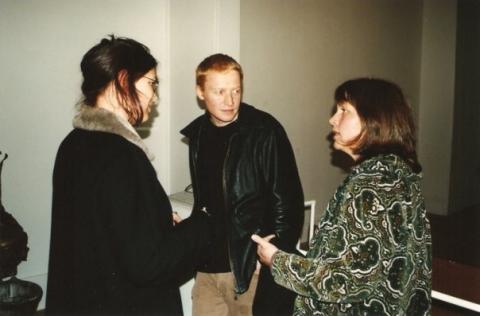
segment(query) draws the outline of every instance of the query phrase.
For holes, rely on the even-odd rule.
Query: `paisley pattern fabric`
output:
[[[393,155],[381,155],[365,161],[356,166],[338,189],[329,203],[316,233],[310,243],[310,249],[305,258],[300,256],[279,251],[274,256],[272,274],[277,283],[294,291],[298,294],[295,304],[295,315],[431,315],[431,244],[430,225],[426,216],[424,201],[420,188],[420,179],[400,157]]]

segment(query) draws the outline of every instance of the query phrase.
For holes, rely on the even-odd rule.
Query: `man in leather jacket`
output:
[[[260,267],[256,255],[256,246],[250,238],[253,233],[263,236],[275,235],[271,242],[281,249],[287,251],[294,251],[302,229],[304,212],[304,198],[293,151],[285,131],[279,122],[269,114],[241,102],[243,83],[243,73],[240,65],[232,57],[216,53],[202,61],[196,69],[196,92],[206,109],[205,114],[197,118],[180,132],[189,139],[190,169],[194,194],[194,213],[205,207],[215,220],[215,241],[211,260],[199,269],[192,293],[193,303],[193,315],[252,315],[252,306],[254,315],[292,315],[295,294],[275,284],[267,267]]]

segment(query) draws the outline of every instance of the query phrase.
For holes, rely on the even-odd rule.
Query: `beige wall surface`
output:
[[[330,130],[328,119],[332,110],[334,89],[345,80],[362,76],[371,76],[389,79],[400,84],[416,112],[418,108],[420,72],[422,20],[422,1],[344,0],[296,0],[241,0],[240,57],[245,71],[245,88],[244,101],[273,114],[284,126],[293,145],[305,193],[305,198],[317,200],[318,216],[322,213],[326,204],[345,175],[336,167],[332,166],[329,145],[326,138]]]
[[[457,7],[455,0],[424,0],[423,17],[422,52],[420,94],[419,129],[419,138],[418,147],[419,157],[423,165],[424,182],[423,180],[424,193],[427,203],[428,210],[433,213],[446,215],[448,211],[449,190],[453,124],[455,75],[456,18]]]

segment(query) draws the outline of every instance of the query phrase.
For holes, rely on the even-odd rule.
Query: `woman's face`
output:
[[[358,155],[353,154],[353,149],[356,144],[351,142],[355,140],[361,135],[362,129],[362,123],[354,106],[348,102],[344,102],[336,105],[336,111],[329,121],[329,122],[332,127],[333,141],[333,147],[346,153],[351,156],[354,160],[358,159]]]
[[[158,99],[157,93],[158,81],[157,76],[156,69],[152,69],[134,83],[135,85],[143,112],[143,118],[142,123],[148,120],[152,107],[155,106]]]

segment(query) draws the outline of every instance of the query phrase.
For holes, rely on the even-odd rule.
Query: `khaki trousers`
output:
[[[234,278],[232,272],[222,273],[207,273],[197,272],[192,292],[193,316],[252,316],[252,307],[258,280],[258,274],[254,273],[249,287],[248,291],[242,294],[235,294],[234,289]]]

